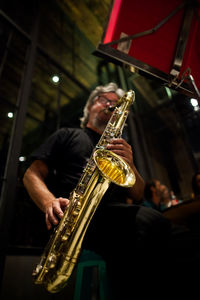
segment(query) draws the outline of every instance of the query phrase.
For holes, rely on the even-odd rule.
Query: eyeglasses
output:
[[[97,101],[102,104],[105,105],[108,103],[112,106],[113,106],[118,102],[115,100],[110,100],[104,97],[100,96],[101,97],[97,98]]]

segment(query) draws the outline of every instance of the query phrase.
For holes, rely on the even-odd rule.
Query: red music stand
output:
[[[200,86],[200,0],[193,1],[189,0],[185,1],[181,0],[169,0],[164,2],[159,0],[115,0],[112,4],[108,21],[102,39],[94,53],[95,55],[103,57],[118,64],[127,64],[133,67],[140,73],[149,74],[161,80],[165,85],[189,96],[194,97],[200,100],[200,94],[199,90]]]

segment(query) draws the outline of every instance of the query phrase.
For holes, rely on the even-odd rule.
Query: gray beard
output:
[[[104,131],[107,124],[104,123],[97,119],[93,119],[92,121],[92,125],[99,130],[103,132]]]

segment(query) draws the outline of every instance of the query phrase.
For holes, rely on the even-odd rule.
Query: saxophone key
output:
[[[32,273],[32,277],[33,275],[34,277],[39,274],[42,269],[42,265],[40,264],[38,264],[35,268]]]
[[[75,217],[79,214],[80,210],[81,207],[77,207],[72,213],[73,216]]]
[[[72,226],[68,226],[68,227],[61,237],[61,242],[66,242],[71,234],[72,230]]]
[[[46,265],[47,269],[51,269],[55,268],[57,261],[57,256],[54,254],[50,254],[49,259],[48,257],[47,264]]]

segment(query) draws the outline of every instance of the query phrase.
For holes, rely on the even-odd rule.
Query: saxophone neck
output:
[[[127,103],[129,107],[132,103],[133,105],[133,103],[135,99],[135,94],[133,90],[130,90],[124,94],[125,95],[121,97],[114,106],[111,106],[107,109],[112,112],[113,110],[114,112],[115,108],[120,106],[124,103]]]
[[[125,93],[123,97],[120,98],[116,105],[116,106],[120,106],[121,104],[125,102],[129,104],[129,105],[133,104],[133,103],[135,99],[135,92],[133,90],[129,90],[129,91]]]
[[[127,118],[129,111],[130,106],[133,102],[135,93],[131,90],[124,94],[125,95],[119,99],[115,106],[111,107],[114,111],[111,116],[110,120],[108,122],[104,131],[101,136],[100,140],[96,146],[97,150],[99,148],[106,148],[106,146],[112,138],[116,138],[121,137],[122,132],[125,125],[125,122]]]

